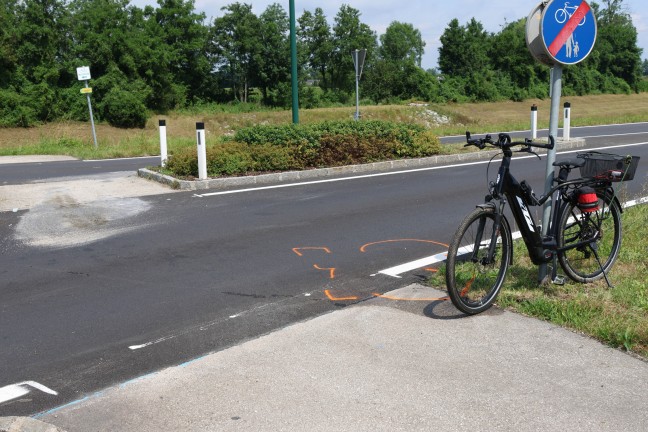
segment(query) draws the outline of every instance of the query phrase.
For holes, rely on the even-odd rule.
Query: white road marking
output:
[[[641,125],[648,124],[648,122],[636,122],[634,123],[622,123],[603,125],[579,126],[572,126],[571,129],[572,130],[607,127],[616,126]],[[453,135],[449,136],[438,137],[441,139],[444,138],[465,138],[465,135]],[[528,130],[509,131],[508,134],[528,133],[531,131],[527,129]],[[549,128],[544,128],[542,129],[538,129],[538,132],[548,132]],[[607,135],[610,136],[620,136],[624,134],[617,134],[615,135]],[[559,128],[559,132],[562,131],[563,128]],[[491,132],[490,135],[497,135]],[[586,138],[584,137],[573,137],[576,138]],[[478,135],[486,135],[484,134],[475,134]],[[641,133],[647,133],[645,132],[638,132]],[[592,136],[593,138],[598,136]]]
[[[276,185],[241,189],[201,194],[193,194],[193,197],[200,198],[226,195],[257,191],[278,189],[302,186],[320,184],[340,182],[379,177],[398,175],[460,167],[476,165],[489,163],[489,159],[480,161],[469,162],[458,164],[419,168],[363,175],[339,178],[293,183],[282,184]],[[560,154],[567,154],[587,151],[602,150],[629,147],[643,145],[647,145],[647,142],[636,143],[623,145],[607,146],[590,149],[580,149],[560,152]],[[534,158],[537,156],[520,156],[515,159],[523,159]]]
[[[444,262],[447,256],[447,252],[446,252],[423,258],[383,270],[370,276],[376,276],[378,273],[396,278],[401,278],[401,275],[410,271],[439,263]],[[642,204],[648,204],[648,196],[626,202],[622,207],[627,208]],[[517,231],[512,234],[513,241],[522,238],[521,233]],[[472,247],[467,247],[465,252],[472,252]]]
[[[597,135],[578,137],[582,139],[593,138],[601,138],[620,137],[624,136],[643,135],[648,134],[648,132],[636,132],[632,133],[613,134],[607,135]]]
[[[2,403],[18,398],[30,393],[30,389],[27,387],[32,387],[45,393],[52,395],[59,395],[56,391],[52,390],[45,386],[34,381],[26,381],[20,383],[8,385],[0,388],[0,403]]]

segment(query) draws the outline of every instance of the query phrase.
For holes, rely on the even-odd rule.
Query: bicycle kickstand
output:
[[[603,273],[606,282],[608,286],[608,288],[613,288],[615,287],[611,284],[606,272],[603,268],[603,266],[601,262],[598,254],[595,248],[590,245],[590,249],[592,250],[597,261]]]
[[[561,286],[565,284],[565,278],[562,276],[558,276],[557,271],[558,264],[557,259],[557,254],[554,254],[552,262],[551,281],[553,284]]]

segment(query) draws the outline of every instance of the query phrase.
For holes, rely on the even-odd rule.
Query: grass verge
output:
[[[500,307],[532,317],[539,318],[590,336],[610,346],[636,354],[648,361],[648,282],[648,247],[645,241],[648,236],[648,203],[626,209],[622,215],[623,238],[619,257],[609,276],[614,287],[609,289],[604,279],[590,284],[580,284],[567,280],[564,286],[555,285],[539,286],[536,282],[539,270],[531,262],[523,242],[516,241],[514,251],[514,263],[509,269],[505,282],[496,303]],[[443,271],[440,276],[433,277],[430,282],[435,287],[444,286]]]
[[[94,150],[90,123],[68,122],[51,123],[32,128],[0,128],[0,155],[25,155],[42,154],[65,155],[88,159],[159,155],[158,120],[162,118],[166,119],[169,151],[195,146],[195,122],[205,122],[208,146],[220,142],[222,137],[232,135],[241,128],[257,125],[287,125],[291,123],[291,111],[259,109],[255,111],[250,106],[237,110],[211,106],[175,112],[165,116],[152,116],[144,129],[121,129],[97,123],[98,150]],[[522,102],[474,103],[466,104],[432,104],[425,106],[395,105],[361,106],[362,120],[378,120],[419,125],[425,127],[437,136],[452,135],[462,135],[467,129],[476,132],[492,132],[529,129],[530,105],[537,104],[539,114],[539,127],[547,128],[549,119],[550,100],[529,100]],[[588,125],[645,121],[648,116],[648,93],[625,95],[605,95],[570,97],[563,99],[572,103],[572,116],[571,123],[573,127]],[[331,108],[300,110],[301,124],[310,124],[328,121],[352,119],[355,111],[354,107]]]

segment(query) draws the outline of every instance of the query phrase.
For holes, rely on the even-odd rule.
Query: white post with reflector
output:
[[[160,147],[161,167],[165,167],[168,158],[166,126],[166,121],[162,119],[159,122],[159,127]]]
[[[570,122],[571,116],[571,105],[569,102],[565,102],[564,105],[564,111],[563,134],[563,138],[566,142],[570,140],[570,132],[571,120]]]
[[[531,108],[531,131],[532,139],[536,139],[537,137],[537,130],[538,112],[537,105],[533,104]]]
[[[206,152],[205,135],[205,131],[204,122],[197,122],[196,125],[197,147],[199,179],[203,180],[207,179],[207,163]]]

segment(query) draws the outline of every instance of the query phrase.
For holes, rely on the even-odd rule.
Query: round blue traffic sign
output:
[[[585,59],[591,52],[595,44],[597,33],[597,23],[593,12],[587,1],[573,0],[569,2],[562,0],[553,0],[543,9],[540,27],[543,43],[547,53],[556,62],[566,65],[573,65]]]

